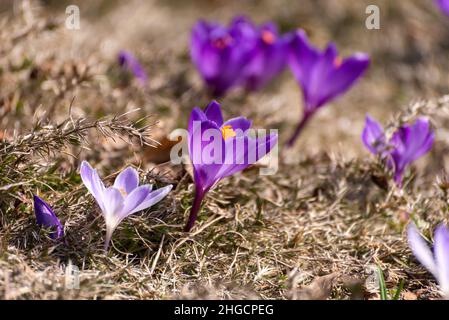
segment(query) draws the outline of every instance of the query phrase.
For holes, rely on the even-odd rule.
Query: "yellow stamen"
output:
[[[119,191],[124,197],[128,195],[128,194],[125,190],[124,188],[120,188],[118,189]]]
[[[339,68],[342,65],[343,61],[342,57],[341,56],[337,56],[334,60],[334,63],[335,67]]]
[[[222,130],[222,135],[225,141],[226,140],[229,138],[234,137],[236,136],[236,132],[233,129],[231,125],[226,125],[222,127],[221,132]]]

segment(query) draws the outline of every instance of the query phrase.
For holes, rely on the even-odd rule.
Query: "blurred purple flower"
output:
[[[383,155],[387,150],[387,146],[386,139],[383,127],[375,120],[368,115],[366,115],[365,127],[362,133],[362,140],[364,144],[372,154],[379,155]]]
[[[408,239],[409,245],[414,255],[419,261],[436,279],[440,287],[441,292],[446,299],[449,299],[449,231],[443,224],[437,227],[434,234],[434,240],[433,255],[424,239],[420,235],[415,225],[411,223],[408,228]]]
[[[435,2],[440,9],[445,15],[449,16],[449,0],[435,0]]]
[[[36,195],[34,195],[34,212],[37,220],[37,224],[45,228],[49,228],[53,231],[49,234],[52,239],[58,239],[63,237],[64,233],[62,224],[49,205],[39,197]]]
[[[332,42],[325,50],[321,51],[310,44],[304,30],[299,30],[292,36],[288,61],[292,72],[302,88],[304,104],[304,114],[294,133],[288,142],[288,146],[292,146],[308,121],[317,110],[328,102],[347,91],[366,70],[369,64],[370,60],[367,54],[361,53],[357,53],[349,57],[344,59],[339,56],[336,47]]]
[[[362,134],[362,141],[371,153],[378,155],[385,159],[389,168],[394,170],[394,180],[398,186],[402,186],[402,178],[406,169],[410,164],[430,151],[434,141],[434,134],[430,127],[429,120],[422,118],[418,119],[413,125],[406,125],[399,128],[393,135],[388,142],[383,129],[381,125],[367,115],[365,127]]]
[[[193,109],[190,117],[188,129],[189,135],[188,144],[190,157],[193,167],[195,187],[195,198],[188,221],[185,228],[186,232],[190,231],[194,224],[201,206],[201,202],[208,191],[222,179],[235,173],[243,170],[270,152],[277,142],[277,134],[272,134],[257,138],[250,136],[251,121],[242,117],[234,118],[224,122],[220,104],[213,100],[204,111],[197,107]]]
[[[255,46],[252,57],[244,69],[243,76],[243,84],[247,90],[254,91],[258,90],[266,85],[285,69],[288,53],[288,46],[289,42],[288,35],[279,35],[276,25],[272,23],[267,23],[259,27],[252,24],[249,20],[247,23],[252,25],[253,29],[256,34],[256,39]]]
[[[143,67],[139,62],[137,58],[130,52],[129,51],[121,50],[119,53],[118,57],[118,61],[121,67],[131,72],[138,80],[142,86],[146,85],[148,81],[148,77]]]
[[[106,188],[98,175],[97,171],[90,166],[86,161],[82,161],[80,172],[83,183],[95,199],[101,210],[106,222],[106,235],[104,248],[107,250],[113,233],[122,220],[133,213],[147,209],[161,200],[171,191],[173,185],[169,185],[152,192],[152,185],[145,185],[139,186],[139,177],[137,171],[129,166],[116,177],[113,187]]]
[[[243,19],[239,18],[233,21],[228,28],[219,24],[202,20],[196,23],[192,31],[190,47],[191,57],[193,62],[204,80],[214,96],[220,96],[226,93],[230,89],[238,84],[241,79],[245,65],[249,62],[253,55],[256,38],[256,33],[252,26]]]
[[[258,27],[248,18],[242,16],[234,18],[229,27],[225,27],[215,23],[200,21],[193,28],[190,47],[192,60],[206,83],[214,95],[221,96],[233,87],[242,85],[248,90],[258,90],[264,86],[284,69],[286,62],[288,50],[288,43],[287,36],[280,36],[274,23],[268,23]]]

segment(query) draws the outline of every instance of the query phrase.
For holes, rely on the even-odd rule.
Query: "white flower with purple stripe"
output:
[[[105,219],[106,225],[106,229],[105,250],[107,250],[112,234],[123,219],[132,214],[146,209],[163,199],[172,189],[172,185],[169,185],[152,192],[152,185],[145,185],[139,186],[139,179],[138,172],[134,169],[129,167],[122,171],[116,178],[112,187],[105,187],[96,170],[91,167],[86,161],[82,161],[80,172],[84,184],[95,199],[101,210]]]

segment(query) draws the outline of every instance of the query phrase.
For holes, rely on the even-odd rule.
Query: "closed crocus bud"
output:
[[[50,237],[53,239],[57,239],[62,238],[64,234],[63,227],[60,221],[54,212],[48,204],[35,194],[34,196],[34,211],[36,218],[37,224],[43,227],[51,230]]]

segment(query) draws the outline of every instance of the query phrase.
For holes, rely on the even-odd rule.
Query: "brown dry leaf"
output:
[[[315,278],[308,286],[305,286],[296,291],[293,298],[297,300],[325,300],[329,298],[331,294],[333,286],[335,282],[340,276],[338,272],[336,272],[328,275]]]

